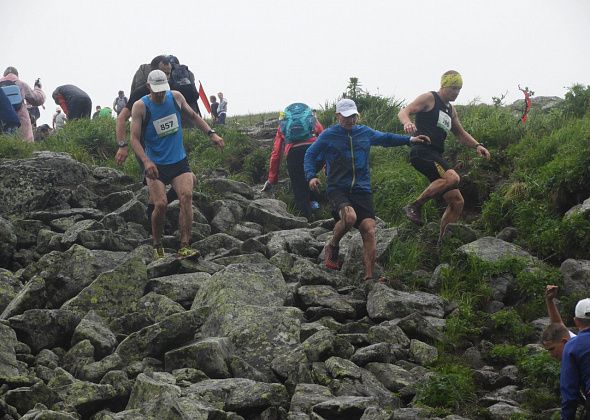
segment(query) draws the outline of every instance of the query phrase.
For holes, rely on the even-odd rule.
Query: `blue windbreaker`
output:
[[[351,130],[347,130],[338,124],[323,131],[315,142],[308,149],[305,156],[304,165],[305,175],[308,182],[315,177],[318,170],[326,163],[328,184],[327,191],[339,190],[356,193],[371,193],[371,184],[369,166],[369,154],[371,146],[377,146],[390,147],[406,145],[410,145],[410,136],[379,132],[363,125],[355,125]]]

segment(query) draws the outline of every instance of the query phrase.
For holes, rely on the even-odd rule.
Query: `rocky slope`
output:
[[[168,209],[165,243],[170,256],[153,262],[145,211],[146,189],[123,174],[108,168],[89,168],[66,155],[43,152],[25,160],[0,160],[0,281],[0,419],[8,419],[324,419],[416,419],[432,417],[428,409],[415,407],[413,400],[418,386],[433,374],[429,367],[439,358],[437,347],[445,338],[445,319],[457,306],[435,294],[440,286],[440,267],[428,275],[430,292],[411,292],[399,283],[364,285],[361,280],[361,240],[358,232],[348,234],[341,246],[344,262],[341,272],[326,271],[320,264],[322,247],[332,228],[330,219],[311,224],[287,212],[285,203],[260,195],[246,184],[219,178],[204,181],[217,198],[194,192],[193,246],[202,253],[199,259],[176,260],[178,203],[172,203]],[[483,340],[463,352],[478,384],[479,404],[487,406],[493,419],[526,412],[520,407],[524,390],[516,366],[495,368],[485,365],[485,352],[491,343]],[[499,238],[480,237],[467,226],[453,225],[451,234],[465,242],[457,253],[490,262],[507,255],[520,255],[537,264],[524,250]],[[588,288],[590,284],[590,261],[567,260],[562,267],[568,289]],[[377,235],[377,261],[383,264],[400,231],[379,224]],[[511,289],[510,278],[491,285],[497,308],[507,303]],[[533,343],[529,351],[540,351]],[[456,414],[445,419],[461,419]]]

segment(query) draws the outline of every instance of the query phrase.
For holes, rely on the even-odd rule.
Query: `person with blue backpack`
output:
[[[324,265],[330,269],[340,270],[339,253],[339,243],[343,236],[354,226],[359,230],[363,243],[364,280],[369,281],[374,280],[374,269],[376,254],[375,223],[375,215],[373,207],[369,162],[369,154],[371,146],[393,147],[418,143],[427,143],[431,140],[425,134],[413,137],[391,133],[384,133],[356,123],[359,115],[355,102],[350,99],[341,99],[336,105],[336,116],[338,123],[323,131],[315,142],[307,150],[304,160],[305,176],[311,190],[318,190],[320,182],[316,174],[325,162],[327,174],[327,193],[333,216],[336,221],[331,239],[326,242],[324,249]]]
[[[285,108],[277,130],[270,159],[268,179],[261,191],[270,191],[278,181],[282,153],[286,156],[288,172],[294,197],[295,205],[304,217],[310,220],[312,216],[312,209],[317,206],[317,201],[312,201],[303,169],[303,163],[306,151],[324,129],[315,117],[312,110],[308,105],[301,103],[293,103]]]
[[[18,127],[20,127],[20,122],[17,114],[13,106],[8,97],[4,92],[4,90],[0,89],[0,133],[11,134],[15,132]]]
[[[40,106],[44,104],[45,100],[45,94],[42,90],[40,80],[36,81],[33,88],[19,79],[19,74],[16,68],[9,66],[4,72],[4,77],[0,78],[0,87],[9,99],[18,116],[20,123],[20,127],[16,133],[29,143],[34,142],[34,138],[32,125],[29,113],[27,109],[27,104],[33,106]]]

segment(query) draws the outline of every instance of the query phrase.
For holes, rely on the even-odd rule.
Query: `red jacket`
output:
[[[286,157],[293,146],[298,146],[302,144],[310,144],[316,141],[317,137],[324,129],[320,122],[316,120],[316,124],[314,130],[315,135],[307,140],[294,143],[289,143],[285,145],[283,144],[285,139],[279,125],[274,141],[273,148],[270,158],[268,180],[269,183],[274,184],[278,183],[279,173],[279,169],[281,161],[281,151],[284,145],[284,154]]]

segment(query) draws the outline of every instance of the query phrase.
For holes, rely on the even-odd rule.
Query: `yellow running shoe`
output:
[[[154,248],[154,259],[157,260],[164,258],[165,256],[164,248],[160,245],[155,247]]]
[[[200,254],[198,250],[194,249],[189,246],[185,246],[185,247],[180,248],[177,253],[177,257],[180,258],[198,257]]]

